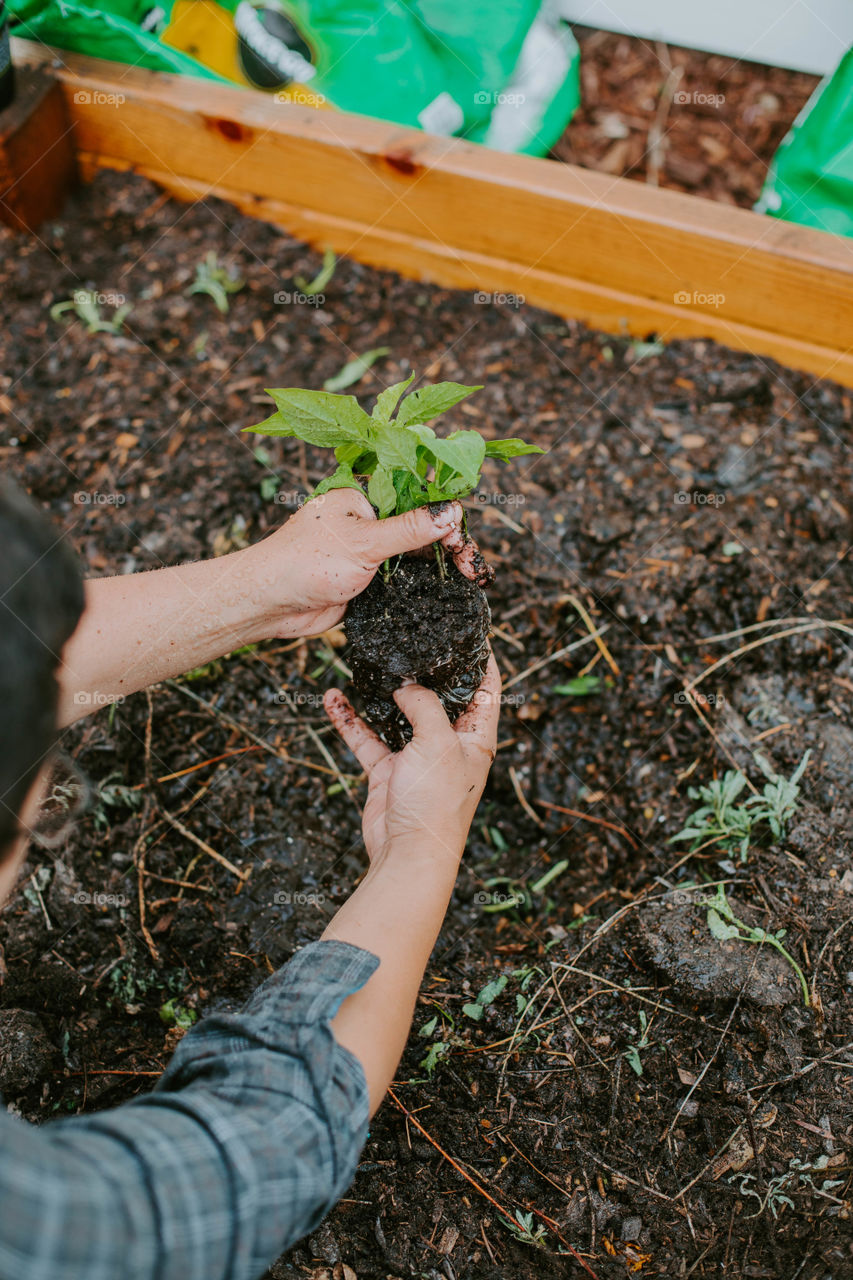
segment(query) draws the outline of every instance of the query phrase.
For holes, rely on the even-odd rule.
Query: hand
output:
[[[464,575],[483,584],[488,573],[474,543],[462,534],[462,508],[458,501],[424,508],[378,521],[367,497],[351,489],[334,490],[308,502],[275,533],[242,554],[252,566],[253,597],[263,601],[265,617],[258,627],[269,637],[286,638],[318,634],[340,622],[348,601],[364,590],[381,564],[392,556],[442,541]]]
[[[368,795],[363,814],[364,841],[372,863],[384,858],[392,848],[404,847],[459,859],[496,750],[501,681],[495,658],[490,655],[484,679],[468,708],[452,726],[436,694],[413,683],[394,692],[394,699],[413,727],[413,740],[397,753],[393,753],[355,712],[345,695],[334,689],[325,694],[324,705],[332,722],[368,775]]]

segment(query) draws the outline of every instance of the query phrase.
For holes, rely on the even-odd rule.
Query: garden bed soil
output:
[[[479,494],[467,501],[474,531],[498,574],[489,596],[505,690],[499,749],[441,937],[432,956],[394,1092],[376,1117],[352,1189],[318,1232],[272,1266],[270,1277],[436,1278],[721,1276],[851,1278],[851,1073],[853,662],[849,633],[818,624],[850,615],[851,394],[840,387],[704,341],[675,341],[664,349],[594,332],[541,311],[477,305],[474,298],[341,261],[320,305],[280,305],[275,296],[316,271],[320,258],[282,233],[216,202],[178,207],[141,179],[103,174],[32,241],[1,233],[0,278],[5,308],[0,369],[3,462],[68,531],[90,574],[126,573],[226,551],[273,529],[323,474],[324,459],[295,441],[256,442],[239,431],[257,419],[265,386],[320,385],[351,357],[384,342],[392,351],[353,390],[367,398],[410,372],[486,385],[455,417],[489,436],[521,435],[549,450],[503,471],[488,465]],[[63,735],[63,747],[93,782],[95,801],[69,841],[50,853],[35,849],[0,926],[4,959],[0,1083],[6,1102],[33,1121],[113,1105],[150,1087],[181,1032],[159,1016],[169,999],[200,1013],[230,1006],[320,930],[362,873],[356,764],[323,722],[322,691],[347,682],[340,630],[317,639],[268,643],[99,712]],[[695,806],[686,790],[740,764],[760,788],[755,749],[787,775],[811,748],[801,804],[785,840],[739,855],[669,843]],[[808,1009],[792,972],[763,946],[713,941],[690,881],[725,879],[741,918],[785,935],[816,997]],[[125,296],[134,305],[121,336],[87,335],[82,324],[51,320],[49,307],[83,287]],[[212,249],[247,279],[224,318],[208,298],[183,296],[199,261]],[[166,814],[251,875],[243,884],[189,840]],[[523,1216],[540,1246],[515,1238],[497,1207]],[[683,686],[707,672],[697,710]],[[507,980],[490,1005],[475,997],[498,977]]]
[[[770,161],[795,119],[820,81],[815,75],[590,28],[573,27],[581,52],[581,104],[553,152],[554,158],[620,177],[625,177],[751,209],[759,197]]]
[[[450,557],[441,552],[440,567],[431,547],[425,556],[406,555],[393,560],[348,607],[344,626],[358,709],[387,744],[396,751],[411,739],[411,727],[392,699],[394,692],[407,678],[435,691],[453,722],[465,710],[484,677],[488,658],[489,606],[482,588],[462,575]]]

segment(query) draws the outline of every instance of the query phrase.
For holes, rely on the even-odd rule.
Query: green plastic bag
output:
[[[849,50],[832,76],[819,86],[799,115],[774,157],[756,210],[783,219],[853,237],[853,50]]]
[[[97,4],[73,0],[10,0],[10,14],[17,33],[58,47],[162,71],[216,78],[268,90],[283,98],[360,113],[441,134],[462,136],[501,149],[543,154],[559,139],[578,102],[578,49],[567,24],[542,0],[289,0],[145,0],[102,0]]]

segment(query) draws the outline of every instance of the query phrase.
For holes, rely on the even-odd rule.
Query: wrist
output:
[[[467,832],[453,831],[442,829],[426,828],[421,831],[403,833],[387,838],[370,858],[378,864],[389,863],[414,869],[451,869],[455,877],[467,840]]]

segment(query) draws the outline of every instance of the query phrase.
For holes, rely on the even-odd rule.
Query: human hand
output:
[[[348,601],[365,589],[381,564],[390,557],[440,541],[453,556],[461,573],[483,585],[490,575],[474,543],[462,533],[462,507],[458,501],[422,507],[402,515],[378,520],[368,499],[353,489],[334,490],[306,503],[277,531],[242,554],[249,565],[254,597],[263,602],[264,618],[258,623],[264,637],[286,638],[319,634],[341,621]]]
[[[393,849],[459,859],[496,750],[501,681],[494,655],[490,655],[484,679],[466,711],[452,725],[435,693],[412,683],[394,692],[395,701],[412,725],[413,738],[399,753],[393,753],[359,716],[343,693],[335,689],[327,692],[323,703],[332,722],[368,775],[368,795],[363,814],[364,841],[372,863],[385,858]]]

